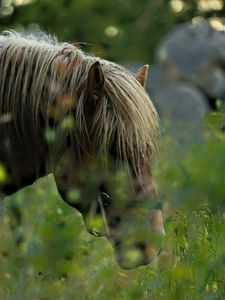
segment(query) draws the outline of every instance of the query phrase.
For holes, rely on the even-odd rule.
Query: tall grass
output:
[[[114,259],[112,249],[108,241],[104,238],[95,238],[86,232],[81,215],[66,205],[57,193],[53,177],[49,176],[39,180],[32,186],[26,188],[1,202],[0,221],[0,300],[24,300],[71,299],[84,300],[161,299],[225,299],[225,216],[224,212],[225,202],[225,134],[214,127],[215,122],[210,120],[209,125],[214,128],[205,130],[203,141],[189,148],[186,152],[179,155],[178,146],[172,136],[164,136],[162,143],[161,157],[157,175],[159,186],[160,196],[164,206],[163,210],[165,222],[166,235],[163,251],[158,259],[150,265],[129,271],[125,271],[119,268]]]

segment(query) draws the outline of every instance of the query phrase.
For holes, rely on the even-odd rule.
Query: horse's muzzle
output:
[[[149,244],[143,241],[140,241],[128,247],[124,247],[121,243],[117,243],[114,247],[116,258],[117,261],[120,267],[126,270],[133,269],[142,266],[147,265],[154,261],[160,254],[162,249],[163,241],[163,234],[160,240],[162,241],[156,245],[155,243],[153,244]]]

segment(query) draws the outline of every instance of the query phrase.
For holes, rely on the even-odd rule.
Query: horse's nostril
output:
[[[142,251],[136,248],[132,248],[134,249],[129,249],[123,250],[125,249],[119,249],[118,253],[116,250],[116,257],[119,264],[123,269],[132,269],[142,265],[143,259],[143,255]]]
[[[138,242],[137,242],[135,246],[136,246],[136,248],[142,251],[145,251],[147,247],[147,246],[146,242],[142,241]]]
[[[124,269],[131,269],[136,268],[140,266],[146,265],[150,263],[157,257],[158,253],[158,248],[150,245],[148,245],[148,243],[144,241],[140,241],[133,244],[128,245],[124,244],[119,240],[118,240],[114,242],[114,246],[116,257],[117,260],[119,265]]]

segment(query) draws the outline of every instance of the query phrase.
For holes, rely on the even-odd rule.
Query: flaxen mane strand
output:
[[[73,137],[78,145],[77,132],[82,136],[87,136],[87,130],[84,109],[87,96],[87,77],[90,66],[96,61],[100,62],[105,78],[104,93],[95,110],[91,132],[88,133],[92,138],[93,147],[107,153],[114,142],[119,155],[123,160],[131,162],[135,171],[139,174],[139,168],[142,157],[152,158],[157,152],[157,144],[159,132],[157,114],[146,92],[134,77],[134,76],[121,66],[99,58],[85,54],[79,49],[73,45],[64,43],[59,43],[55,40],[44,35],[37,37],[31,35],[27,36],[12,32],[6,32],[0,36],[0,114],[10,113],[16,128],[19,122],[23,122],[29,117],[31,121],[32,131],[36,132],[39,125],[40,112],[47,119],[48,108],[53,105],[58,105],[65,95],[72,95],[76,104],[69,111],[75,118],[75,124]]]

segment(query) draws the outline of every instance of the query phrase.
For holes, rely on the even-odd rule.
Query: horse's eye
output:
[[[104,192],[101,192],[101,199],[104,207],[108,206],[110,203],[110,198],[108,194]]]

